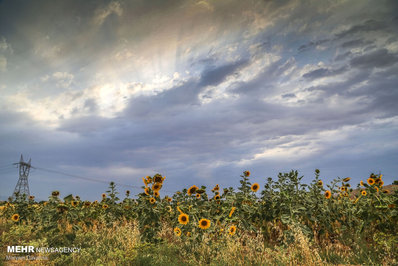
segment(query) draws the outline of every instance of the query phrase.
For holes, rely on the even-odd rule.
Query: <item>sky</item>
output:
[[[338,177],[351,177],[354,185],[365,179],[372,173],[383,173],[385,184],[391,184],[398,176],[398,1],[262,1],[214,0],[52,1],[2,0],[0,7],[0,199],[5,199],[12,194],[18,179],[18,170],[12,164],[18,162],[22,153],[25,160],[31,159],[33,168],[29,176],[30,193],[45,201],[53,190],[59,190],[62,197],[71,193],[90,200],[99,199],[111,180],[132,187],[117,187],[122,195],[127,188],[135,195],[141,192],[142,177],[159,173],[166,176],[162,196],[193,185],[238,187],[240,176],[244,170],[251,170],[250,180],[264,186],[267,177],[276,178],[279,172],[298,170],[305,183],[311,182],[316,168],[321,169],[320,178],[327,183]],[[97,180],[80,179],[75,176]]]

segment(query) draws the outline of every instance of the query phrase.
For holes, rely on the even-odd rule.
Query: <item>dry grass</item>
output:
[[[205,234],[197,244],[191,242],[185,237],[179,237],[175,236],[171,227],[164,223],[158,236],[164,241],[157,244],[145,244],[141,242],[139,230],[136,222],[123,222],[121,223],[114,223],[112,227],[108,227],[97,224],[90,229],[83,230],[77,233],[74,245],[83,247],[81,252],[68,255],[54,254],[50,256],[50,261],[40,262],[34,262],[38,265],[137,265],[203,265],[207,264],[214,265],[330,265],[342,264],[349,265],[359,256],[350,248],[337,241],[333,243],[324,242],[319,245],[308,239],[297,223],[289,226],[293,237],[289,241],[285,239],[281,245],[270,245],[261,234],[239,232],[239,234],[232,236],[224,234],[216,238],[210,234]],[[393,265],[396,261],[396,256],[392,254],[387,254],[382,262],[383,265]],[[35,238],[34,234],[23,234],[29,244],[29,238]],[[7,233],[3,232],[2,239],[3,246],[8,244],[3,241],[7,238]],[[365,258],[365,262],[359,264],[372,264],[374,260]],[[46,239],[38,240],[41,246],[47,246]],[[275,232],[281,229],[276,225],[270,230]],[[31,230],[27,227],[24,231],[23,232]],[[15,262],[16,266],[21,263]]]

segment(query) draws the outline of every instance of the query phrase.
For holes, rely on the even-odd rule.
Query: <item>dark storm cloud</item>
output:
[[[363,68],[374,68],[376,67],[381,68],[385,67],[390,66],[397,63],[398,62],[398,58],[397,54],[391,53],[386,49],[383,48],[378,50],[352,58],[350,61],[350,63],[352,67]]]
[[[66,119],[61,125],[58,129],[60,131],[64,131],[72,133],[78,133],[81,135],[89,135],[101,132],[106,132],[115,125],[116,121],[101,117],[97,116],[86,116],[73,119]]]
[[[239,60],[239,61],[217,67],[216,68],[206,69],[202,75],[199,84],[199,86],[216,86],[222,82],[229,76],[233,74],[241,68],[248,64],[249,60]]]
[[[84,104],[84,107],[89,109],[88,110],[91,112],[96,112],[98,109],[98,105],[94,99],[87,99]]]
[[[354,40],[348,41],[343,43],[341,46],[343,48],[349,48],[361,46],[367,45],[368,44],[373,42],[368,42],[361,39],[356,39]]]
[[[285,72],[291,68],[295,66],[295,61],[292,57],[287,59],[282,59],[278,60],[263,68],[258,70],[257,75],[250,80],[246,82],[236,82],[231,85],[229,89],[232,93],[242,94],[246,94],[251,95],[255,97],[263,96],[277,90],[277,84],[282,76],[284,76]]]
[[[368,20],[360,24],[355,25],[346,30],[340,32],[335,35],[338,39],[340,39],[353,36],[357,34],[371,32],[382,30],[387,28],[386,24],[384,22],[373,20]]]
[[[329,83],[315,86],[312,86],[305,89],[307,91],[323,91],[323,93],[322,97],[329,97],[335,95],[346,96],[350,93],[348,89],[366,80],[370,77],[371,73],[370,71],[364,71],[362,72],[351,73],[351,74],[346,80],[342,81],[333,81]]]
[[[312,80],[325,77],[329,77],[342,74],[343,73],[348,69],[346,68],[348,67],[344,66],[337,69],[320,68],[304,74],[303,77],[307,79]]]
[[[366,36],[372,36],[372,34],[390,34],[394,29],[388,17],[385,18],[381,18],[378,20],[371,19],[351,26],[346,30],[341,31],[337,33],[331,38],[325,38],[309,42],[300,46],[298,49],[299,52],[307,51],[314,48],[319,45],[328,44],[329,46],[340,41],[345,41],[339,45],[343,48],[363,47],[372,43],[373,41],[362,39]],[[375,39],[376,35],[372,37]]]
[[[200,104],[198,96],[208,86],[216,86],[227,79],[228,77],[232,75],[241,68],[248,64],[249,60],[239,60],[232,63],[227,63],[218,67],[212,67],[210,66],[203,71],[199,78],[193,78],[165,91],[159,93],[153,96],[141,96],[131,99],[128,107],[125,111],[130,115],[138,118],[151,117],[156,117],[163,114],[174,114],[183,111],[188,107]]]
[[[282,95],[282,98],[296,98],[296,95],[293,93],[290,93]]]
[[[396,103],[398,98],[398,89],[397,91],[398,78],[396,74],[398,70],[398,66],[396,63],[395,65],[373,74],[366,84],[363,85],[360,90],[355,91],[351,92],[354,97],[366,95],[368,99],[369,105],[367,105],[369,109],[374,110],[379,113],[380,116],[385,118],[388,117],[393,117],[398,115],[398,107]]]
[[[313,48],[314,47],[315,47],[319,45],[324,44],[330,41],[330,39],[321,39],[323,40],[313,41],[312,41],[306,44],[301,45],[298,49],[299,52],[302,52]]]
[[[348,51],[341,54],[338,54],[335,58],[335,59],[333,60],[338,61],[350,58],[350,57],[352,54],[352,52],[350,51]]]

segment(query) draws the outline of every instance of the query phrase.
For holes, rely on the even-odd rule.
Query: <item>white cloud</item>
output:
[[[13,54],[13,50],[11,46],[3,36],[0,41],[0,52],[6,52],[6,50],[9,54]]]
[[[197,2],[196,5],[197,6],[211,12],[215,11],[214,10],[213,4],[212,6],[208,1],[206,1],[202,0],[202,1]]]
[[[41,81],[44,82],[48,81],[50,77],[49,75],[44,75],[46,76],[41,77]]]
[[[67,88],[72,84],[74,77],[74,75],[66,72],[56,72],[52,74],[53,78],[56,82],[56,85],[57,87],[66,89]]]
[[[95,12],[95,15],[93,20],[96,25],[102,25],[108,16],[112,14],[117,14],[115,15],[121,16],[123,13],[123,11],[119,2],[111,2],[107,7],[99,9]]]

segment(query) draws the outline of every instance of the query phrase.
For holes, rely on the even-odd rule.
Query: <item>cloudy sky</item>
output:
[[[314,169],[319,168],[324,181],[350,176],[355,184],[373,172],[382,173],[388,185],[398,177],[398,1],[239,1],[235,0],[83,1],[25,1],[5,0],[0,3],[0,195],[3,199],[11,195],[18,178],[17,170],[11,164],[18,161],[21,153],[37,167],[29,176],[31,193],[40,199],[46,199],[52,190],[59,189],[62,196],[72,192],[86,199],[98,199],[107,187],[107,183],[93,182],[55,173],[49,170],[105,181],[114,181],[133,186],[132,193],[137,194],[142,183],[141,177],[159,172],[167,177],[163,195],[193,185],[238,187],[241,171],[251,170],[253,180],[263,186],[266,177],[276,177],[278,173],[296,169],[310,182],[314,176]]]

